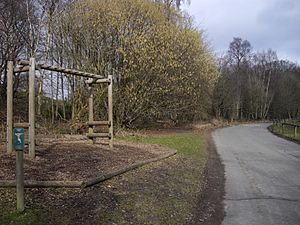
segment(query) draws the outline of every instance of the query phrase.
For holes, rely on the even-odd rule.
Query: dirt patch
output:
[[[132,145],[120,142],[115,144],[114,149],[110,149],[108,146],[97,144],[95,145],[83,143],[73,143],[47,144],[40,145],[36,149],[36,159],[34,160],[29,159],[25,154],[24,171],[25,180],[34,180],[38,181],[45,180],[59,180],[63,181],[84,180],[105,174],[113,170],[117,170],[140,161],[155,158],[169,151],[168,149],[157,146],[141,145]],[[0,175],[0,180],[11,180],[15,179],[15,156],[5,154],[6,149],[3,144],[0,148],[0,162],[1,166]]]

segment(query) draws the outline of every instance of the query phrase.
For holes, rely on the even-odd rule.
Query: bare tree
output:
[[[258,52],[254,54],[251,53],[251,47],[250,43],[239,38],[235,38],[230,44],[227,54],[219,60],[219,67],[221,74],[214,89],[214,111],[216,116],[231,119],[249,119],[284,118],[299,118],[300,104],[299,100],[300,92],[300,79],[299,66],[289,62],[278,60],[276,52],[270,49],[266,51]]]
[[[235,118],[238,119],[243,119],[243,115],[242,94],[242,81],[245,75],[248,64],[251,56],[251,52],[252,48],[250,43],[246,40],[242,40],[241,38],[234,38],[232,42],[230,44],[227,56],[228,57],[228,61],[231,66],[233,70],[233,74],[235,77],[236,84],[233,88],[235,89],[235,93],[233,97],[235,98],[235,103],[236,113]]]
[[[21,9],[25,8],[25,1],[9,0],[2,0],[0,3],[0,89],[1,99],[4,99],[6,95],[6,73],[7,61],[14,59],[25,53],[24,52],[24,45],[26,42],[27,32],[28,28],[26,20],[26,13]]]

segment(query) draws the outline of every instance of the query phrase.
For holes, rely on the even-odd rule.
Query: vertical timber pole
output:
[[[17,198],[17,211],[22,212],[24,211],[24,168],[23,155],[23,151],[16,151],[16,180]]]
[[[13,152],[13,67],[14,69],[13,61],[8,61],[7,68],[7,153],[10,154]]]
[[[109,140],[109,144],[110,148],[113,148],[113,138],[114,140],[113,133],[113,101],[112,97],[113,99],[112,93],[113,95],[113,76],[111,74],[109,75],[108,76],[109,81],[108,86],[108,111],[109,129],[109,133],[110,135]]]
[[[17,211],[22,212],[24,211],[24,162],[23,158],[24,142],[24,128],[14,128],[13,133],[13,146],[16,153],[16,184],[17,204]]]
[[[89,113],[88,118],[89,122],[93,122],[94,118],[93,116],[94,112],[93,113],[94,109],[93,94],[93,88],[92,83],[90,83],[88,88],[89,94],[89,102],[88,100],[89,106]],[[89,125],[89,131],[88,129],[89,134],[93,134],[94,132],[94,128],[90,123]],[[95,139],[94,137],[90,137],[90,142],[91,144],[95,144]],[[89,81],[93,81],[92,77],[91,79],[90,77]]]
[[[31,159],[35,158],[35,58],[30,58],[29,80],[29,155]]]

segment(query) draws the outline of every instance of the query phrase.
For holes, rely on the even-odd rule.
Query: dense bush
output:
[[[146,0],[114,0],[110,1],[104,0],[97,1],[93,0],[87,0],[69,3],[64,10],[59,12],[55,17],[54,46],[55,56],[62,59],[62,63],[69,67],[76,67],[100,74],[114,73],[114,113],[118,125],[122,126],[143,125],[147,122],[153,122],[157,120],[170,120],[175,123],[186,122],[208,118],[211,108],[211,93],[217,72],[214,60],[203,39],[200,31],[193,27],[192,19],[171,5],[168,9],[165,4]],[[95,102],[98,102],[96,112],[102,117],[106,105],[104,88],[98,87]],[[82,87],[81,81],[76,80],[73,85],[75,91]]]

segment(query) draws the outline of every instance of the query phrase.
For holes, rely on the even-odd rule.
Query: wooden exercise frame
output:
[[[113,82],[111,73],[106,77],[99,75],[60,67],[43,64],[37,64],[34,57],[28,61],[24,60],[16,60],[16,68],[13,61],[8,61],[7,68],[7,151],[10,155],[13,151],[13,127],[24,128],[29,129],[29,154],[30,158],[35,158],[35,69],[41,69],[69,74],[89,78],[84,82],[88,85],[89,95],[89,115],[87,124],[89,127],[88,133],[86,134],[90,141],[90,143],[95,143],[95,138],[109,138],[109,147],[113,148],[113,109],[112,88]],[[13,123],[13,81],[14,73],[20,73],[23,72],[29,72],[29,123]],[[93,93],[94,91],[93,84],[104,83],[108,84],[108,121],[94,121],[94,104]],[[109,130],[108,133],[94,133],[94,126],[108,126]]]

